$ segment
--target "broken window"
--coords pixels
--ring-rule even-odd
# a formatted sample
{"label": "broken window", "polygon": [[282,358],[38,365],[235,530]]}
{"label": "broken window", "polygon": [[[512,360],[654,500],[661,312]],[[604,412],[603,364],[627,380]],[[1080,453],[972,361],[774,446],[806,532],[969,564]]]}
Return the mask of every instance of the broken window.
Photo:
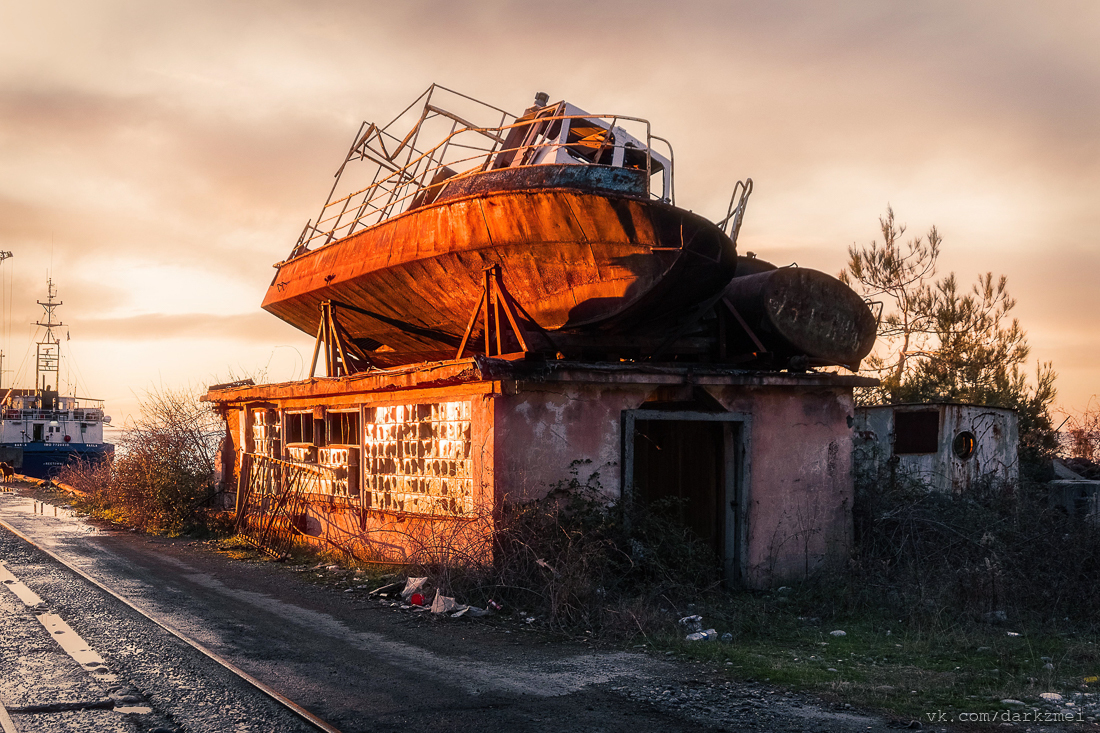
{"label": "broken window", "polygon": [[289,412],[285,414],[285,435],[288,446],[300,444],[310,445],[314,443],[313,436],[313,413],[309,412]]}
{"label": "broken window", "polygon": [[367,508],[395,512],[468,516],[473,513],[473,494],[470,404],[465,401],[366,408],[364,419],[364,501]]}
{"label": "broken window", "polygon": [[914,410],[905,411],[895,410],[894,415],[894,455],[937,453],[939,444],[939,410]]}
{"label": "broken window", "polygon": [[963,431],[955,436],[952,446],[952,450],[956,457],[962,460],[967,460],[972,456],[976,448],[976,437],[971,431]]}
{"label": "broken window", "polygon": [[360,416],[358,411],[350,412],[328,412],[327,418],[328,422],[328,445],[351,445],[358,446],[360,442]]}

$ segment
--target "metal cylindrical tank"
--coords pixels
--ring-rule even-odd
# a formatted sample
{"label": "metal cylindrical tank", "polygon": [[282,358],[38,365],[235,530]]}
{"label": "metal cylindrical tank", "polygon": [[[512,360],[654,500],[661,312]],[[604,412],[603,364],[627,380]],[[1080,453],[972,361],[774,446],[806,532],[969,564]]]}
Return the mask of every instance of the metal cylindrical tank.
{"label": "metal cylindrical tank", "polygon": [[779,356],[787,357],[801,355],[824,362],[853,366],[869,354],[875,342],[877,323],[868,306],[859,295],[834,277],[812,269],[796,267],[786,267],[735,277],[728,286],[724,295],[735,307],[768,350]]}

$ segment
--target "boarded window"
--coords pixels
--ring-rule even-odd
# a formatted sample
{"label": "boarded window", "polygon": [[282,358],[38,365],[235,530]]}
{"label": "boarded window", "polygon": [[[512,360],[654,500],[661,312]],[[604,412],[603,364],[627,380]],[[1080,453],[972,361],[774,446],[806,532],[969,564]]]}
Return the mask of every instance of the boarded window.
{"label": "boarded window", "polygon": [[935,410],[922,410],[918,411],[894,411],[894,451],[895,455],[937,453],[939,443],[939,412]]}
{"label": "boarded window", "polygon": [[446,402],[442,403],[371,407],[364,412],[364,496],[367,508],[407,513],[461,516],[470,516],[473,512],[473,495],[470,406],[468,402]]}
{"label": "boarded window", "polygon": [[253,449],[255,453],[270,457],[279,457],[280,445],[280,430],[278,414],[275,410],[265,409],[254,409],[252,417]]}

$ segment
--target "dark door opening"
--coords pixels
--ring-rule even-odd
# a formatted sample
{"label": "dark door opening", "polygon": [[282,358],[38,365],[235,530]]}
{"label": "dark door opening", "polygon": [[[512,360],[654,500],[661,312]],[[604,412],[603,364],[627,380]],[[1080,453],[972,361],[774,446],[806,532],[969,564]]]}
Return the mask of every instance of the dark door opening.
{"label": "dark door opening", "polygon": [[32,429],[32,442],[44,442],[44,425],[41,423],[34,423]]}
{"label": "dark door opening", "polygon": [[656,411],[637,411],[628,414],[627,423],[632,429],[633,440],[627,444],[627,469],[625,473],[629,493],[633,500],[646,504],[672,499],[668,504],[679,520],[710,546],[722,565],[726,583],[738,582],[741,576],[741,546],[743,535],[740,487],[740,453],[743,448],[742,421],[727,418],[691,419],[700,413],[660,414]]}

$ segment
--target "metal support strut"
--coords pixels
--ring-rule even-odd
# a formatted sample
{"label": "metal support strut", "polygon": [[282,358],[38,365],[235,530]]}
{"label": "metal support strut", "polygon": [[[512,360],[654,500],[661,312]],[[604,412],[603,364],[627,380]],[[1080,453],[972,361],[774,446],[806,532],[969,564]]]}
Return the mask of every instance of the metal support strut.
{"label": "metal support strut", "polygon": [[321,316],[311,364],[310,378],[316,376],[318,358],[323,344],[324,350],[326,375],[330,377],[341,377],[367,370],[373,366],[369,356],[355,344],[337,318],[335,306],[327,299],[321,303]]}
{"label": "metal support strut", "polygon": [[[527,353],[532,351],[532,336],[523,325],[518,317],[521,313],[529,322],[535,323],[507,290],[503,283],[500,265],[496,264],[484,269],[483,289],[479,301],[472,314],[455,356],[456,360],[462,358],[477,323],[479,316],[483,316],[484,346],[484,354],[489,356],[506,354],[501,317],[502,310],[512,334],[518,344],[519,353]],[[542,336],[548,341],[550,340],[543,331]]]}

